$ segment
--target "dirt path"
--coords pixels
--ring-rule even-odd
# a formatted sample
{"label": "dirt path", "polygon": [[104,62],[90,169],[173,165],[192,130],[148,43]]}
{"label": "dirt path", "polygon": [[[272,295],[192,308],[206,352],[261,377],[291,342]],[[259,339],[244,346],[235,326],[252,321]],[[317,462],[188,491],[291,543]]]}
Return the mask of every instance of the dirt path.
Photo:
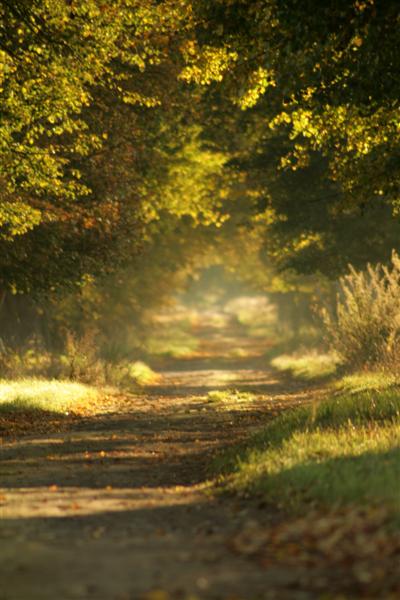
{"label": "dirt path", "polygon": [[[238,500],[214,500],[204,492],[208,466],[213,454],[222,447],[247,435],[279,407],[303,401],[309,393],[297,385],[281,381],[271,372],[249,366],[245,360],[227,366],[227,360],[210,369],[210,358],[175,365],[175,371],[165,371],[159,385],[149,388],[144,396],[113,397],[104,408],[104,414],[75,423],[71,430],[50,435],[37,435],[4,442],[1,449],[0,532],[0,600],[71,600],[76,599],[121,600],[149,598],[155,600],[201,598],[222,600],[293,597],[286,586],[292,574],[273,570],[266,572],[251,562],[229,550],[230,540],[244,528],[273,521],[278,517],[270,511]],[[254,401],[236,406],[221,406],[207,402],[208,391],[227,387],[255,392]]]}

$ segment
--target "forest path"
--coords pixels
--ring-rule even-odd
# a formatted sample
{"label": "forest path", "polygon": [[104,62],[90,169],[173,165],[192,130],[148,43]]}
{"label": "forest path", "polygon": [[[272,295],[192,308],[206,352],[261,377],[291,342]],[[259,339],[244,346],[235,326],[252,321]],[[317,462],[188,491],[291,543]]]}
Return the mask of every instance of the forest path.
{"label": "forest path", "polygon": [[[247,436],[278,409],[309,399],[309,391],[301,386],[281,379],[263,367],[265,361],[256,356],[232,360],[215,356],[222,347],[210,337],[211,352],[193,360],[176,362],[166,368],[159,383],[148,388],[143,396],[128,394],[110,396],[99,415],[76,422],[66,431],[45,435],[41,434],[3,441],[1,450],[0,531],[0,600],[136,600],[199,599],[250,600],[275,597],[273,589],[279,589],[278,598],[294,598],[286,588],[292,574],[273,570],[266,571],[230,549],[232,539],[248,527],[265,525],[277,518],[271,511],[237,499],[215,499],[204,493],[208,467],[215,451]],[[234,389],[252,392],[253,396],[236,405],[208,401],[208,391]]]}

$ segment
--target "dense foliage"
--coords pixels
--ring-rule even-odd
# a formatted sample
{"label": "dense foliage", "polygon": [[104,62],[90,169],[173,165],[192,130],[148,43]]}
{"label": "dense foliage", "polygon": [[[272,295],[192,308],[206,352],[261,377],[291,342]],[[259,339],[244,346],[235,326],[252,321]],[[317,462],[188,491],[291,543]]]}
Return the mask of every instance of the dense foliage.
{"label": "dense foliage", "polygon": [[2,113],[0,128],[0,295],[3,306],[3,336],[10,315],[32,323],[29,297],[44,299],[69,287],[79,304],[89,295],[103,306],[116,301],[112,286],[125,292],[116,295],[137,313],[154,297],[161,299],[180,277],[207,263],[224,261],[241,277],[275,293],[311,290],[312,282],[295,274],[338,276],[350,262],[361,268],[367,261],[388,260],[399,239],[399,39],[397,34],[400,12],[396,0],[339,0],[326,2],[289,0],[164,0],[118,0],[109,4],[94,0],[0,0],[0,77]]}

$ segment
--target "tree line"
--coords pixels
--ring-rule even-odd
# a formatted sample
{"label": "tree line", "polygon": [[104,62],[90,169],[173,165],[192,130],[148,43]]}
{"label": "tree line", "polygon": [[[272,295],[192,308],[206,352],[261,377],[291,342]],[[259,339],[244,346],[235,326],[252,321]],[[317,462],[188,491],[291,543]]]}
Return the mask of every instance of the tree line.
{"label": "tree line", "polygon": [[309,278],[337,278],[350,262],[361,268],[369,261],[387,261],[399,241],[399,42],[397,33],[400,17],[398,3],[392,0],[334,0],[322,3],[315,0],[195,0],[117,0],[109,4],[98,0],[0,0],[0,82],[2,117],[0,124],[0,282],[2,338],[20,343],[32,332],[33,322],[52,330],[45,335],[52,337],[68,322],[81,323],[86,306],[103,321],[110,312],[141,315],[144,308],[160,300],[192,270],[222,254],[233,270],[272,291],[307,289]]}

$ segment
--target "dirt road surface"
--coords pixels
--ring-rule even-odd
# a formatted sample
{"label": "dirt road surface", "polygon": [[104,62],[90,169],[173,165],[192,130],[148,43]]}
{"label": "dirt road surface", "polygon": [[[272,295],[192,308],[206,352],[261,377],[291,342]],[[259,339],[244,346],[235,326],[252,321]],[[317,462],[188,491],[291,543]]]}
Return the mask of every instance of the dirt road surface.
{"label": "dirt road surface", "polygon": [[[148,387],[143,395],[123,394],[110,395],[99,415],[76,421],[64,431],[26,435],[13,439],[4,438],[1,446],[0,487],[0,600],[177,600],[182,599],[255,600],[259,598],[292,598],[297,574],[276,569],[266,570],[231,550],[231,540],[247,527],[265,526],[280,517],[274,511],[247,499],[215,498],[208,493],[209,466],[214,454],[224,447],[246,437],[281,408],[308,400],[308,391],[295,384],[282,381],[271,371],[264,369],[264,361],[252,357],[241,361],[213,360],[208,357],[172,363],[164,372],[158,384]],[[208,401],[209,390],[235,389],[251,391],[255,396],[246,403],[224,406]]]}

